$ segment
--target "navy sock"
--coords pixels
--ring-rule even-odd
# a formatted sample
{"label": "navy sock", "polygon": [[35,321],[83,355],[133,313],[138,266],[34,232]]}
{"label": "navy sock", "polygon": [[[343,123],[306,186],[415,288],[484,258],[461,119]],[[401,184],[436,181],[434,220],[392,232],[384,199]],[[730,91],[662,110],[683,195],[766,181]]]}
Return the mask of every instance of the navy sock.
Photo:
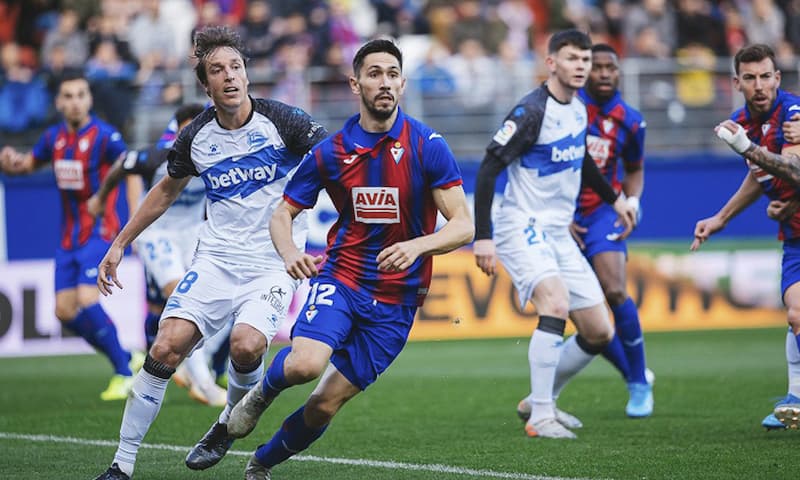
{"label": "navy sock", "polygon": [[112,364],[116,374],[131,376],[132,372],[128,364],[131,358],[130,353],[124,350],[120,344],[115,326],[99,303],[96,303],[85,308],[79,312],[75,319],[65,325],[76,332],[95,348],[108,357]]}
{"label": "navy sock", "polygon": [[644,341],[637,310],[635,305],[630,297],[623,304],[612,308],[614,316],[617,334],[621,341],[630,370],[628,381],[632,383],[646,383],[645,371],[646,365],[644,347]]}
{"label": "navy sock", "polygon": [[148,312],[145,319],[144,325],[144,329],[147,348],[148,352],[154,341],[157,334],[160,319],[160,315],[149,311]]}
{"label": "navy sock", "polygon": [[229,353],[230,355],[230,344],[229,339],[225,339],[220,345],[217,351],[213,353],[211,361],[212,361],[212,368],[217,378],[223,375],[227,372]]}
{"label": "navy sock", "polygon": [[286,346],[277,353],[268,367],[262,383],[262,389],[265,395],[269,397],[275,397],[283,390],[290,386],[285,377],[284,372],[284,363],[285,359],[291,351],[291,346]]}
{"label": "navy sock", "polygon": [[277,431],[269,442],[258,447],[254,455],[260,464],[270,468],[284,461],[290,457],[306,449],[327,430],[327,424],[319,429],[306,426],[303,416],[305,406],[302,406],[285,420],[281,428]]}
{"label": "navy sock", "polygon": [[627,384],[630,382],[630,369],[621,340],[618,334],[615,334],[611,341],[601,353],[603,357],[609,361],[622,375]]}

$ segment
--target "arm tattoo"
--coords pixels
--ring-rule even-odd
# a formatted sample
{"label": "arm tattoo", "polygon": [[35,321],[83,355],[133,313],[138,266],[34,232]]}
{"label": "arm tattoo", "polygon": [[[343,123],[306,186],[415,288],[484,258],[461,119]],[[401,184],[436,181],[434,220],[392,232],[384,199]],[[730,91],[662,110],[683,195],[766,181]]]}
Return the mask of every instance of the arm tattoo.
{"label": "arm tattoo", "polygon": [[793,183],[795,185],[800,186],[800,156],[794,153],[778,154],[770,152],[763,148],[754,145],[743,154],[747,159],[759,166],[769,173],[775,176]]}

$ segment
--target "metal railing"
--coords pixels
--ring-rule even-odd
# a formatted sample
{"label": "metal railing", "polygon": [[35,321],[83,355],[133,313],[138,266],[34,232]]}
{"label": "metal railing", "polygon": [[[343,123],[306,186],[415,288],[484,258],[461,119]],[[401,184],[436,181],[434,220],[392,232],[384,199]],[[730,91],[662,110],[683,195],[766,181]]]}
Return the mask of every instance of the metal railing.
{"label": "metal railing", "polygon": [[[647,124],[646,152],[677,156],[686,151],[723,151],[724,147],[713,135],[713,126],[729,116],[734,109],[742,105],[743,98],[733,87],[731,79],[731,59],[723,58],[704,68],[686,65],[675,59],[663,60],[625,59],[622,64],[621,90],[626,101],[642,112]],[[541,73],[532,62],[529,68],[517,68],[512,73],[499,65],[494,71],[480,73],[470,79],[474,87],[465,92],[427,94],[419,88],[420,78],[413,72],[407,72],[408,80],[403,106],[409,113],[442,133],[460,160],[481,160],[486,145],[506,114],[521,97],[541,81]],[[312,68],[293,75],[270,74],[254,69],[249,70],[252,95],[278,99],[304,108],[331,131],[338,129],[357,109],[357,99],[350,91],[345,74],[321,68]],[[141,146],[152,142],[161,134],[175,107],[147,105],[135,107],[131,144]],[[189,68],[180,74],[185,100],[203,102],[208,99]],[[795,61],[790,68],[783,67],[783,88],[798,94],[798,67]],[[490,83],[492,88],[481,88]]]}

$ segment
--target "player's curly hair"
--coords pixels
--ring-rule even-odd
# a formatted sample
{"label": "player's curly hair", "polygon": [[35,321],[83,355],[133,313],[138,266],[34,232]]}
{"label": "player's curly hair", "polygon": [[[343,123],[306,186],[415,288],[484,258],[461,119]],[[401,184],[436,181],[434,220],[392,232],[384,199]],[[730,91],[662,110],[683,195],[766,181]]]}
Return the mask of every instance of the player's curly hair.
{"label": "player's curly hair", "polygon": [[196,76],[203,86],[207,85],[206,60],[209,55],[217,49],[223,47],[228,47],[237,51],[241,57],[246,67],[247,60],[244,45],[238,32],[226,26],[209,26],[197,31],[194,36],[194,47],[193,58],[197,58],[197,63],[195,67]]}

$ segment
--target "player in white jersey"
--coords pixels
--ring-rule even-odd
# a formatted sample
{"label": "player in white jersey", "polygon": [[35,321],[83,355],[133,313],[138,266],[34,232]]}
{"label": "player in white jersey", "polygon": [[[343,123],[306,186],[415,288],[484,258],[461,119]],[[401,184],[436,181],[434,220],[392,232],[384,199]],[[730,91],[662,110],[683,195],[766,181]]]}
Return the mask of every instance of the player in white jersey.
{"label": "player in white jersey", "polygon": [[[539,314],[539,323],[531,338],[528,354],[531,372],[531,414],[526,424],[526,432],[530,437],[576,438],[567,427],[576,428],[582,426],[578,419],[555,408],[554,385],[563,384],[585,366],[611,340],[613,333],[598,280],[569,232],[582,180],[615,208],[625,228],[620,238],[627,236],[635,223],[634,211],[608,184],[586,152],[587,111],[575,92],[584,85],[591,67],[591,42],[587,35],[575,29],[555,33],[550,39],[546,62],[550,74],[544,85],[527,95],[512,110],[490,144],[478,174],[475,195],[476,240],[473,246],[477,264],[486,275],[494,275],[498,257],[511,276],[522,305],[531,300]],[[496,178],[505,167],[509,169],[508,182],[492,235],[491,208]],[[563,341],[567,315],[575,324],[579,334],[567,342]]]}
{"label": "player in white jersey", "polygon": [[[193,178],[163,215],[150,225],[135,241],[137,252],[144,265],[147,282],[147,316],[145,320],[145,333],[148,351],[154,341],[166,301],[191,264],[197,243],[197,237],[205,217],[205,187],[201,178]],[[176,128],[173,132],[173,138],[142,151],[129,151],[126,156],[115,163],[98,190],[87,202],[87,207],[93,216],[100,215],[107,196],[126,175],[134,175],[144,181],[145,189],[149,189],[167,175],[167,154],[174,141],[174,134],[180,131],[205,109],[202,104],[188,104],[179,108],[175,115]],[[176,383],[189,387],[189,396],[202,403],[222,407],[228,402],[225,390],[217,386],[209,369],[204,347],[198,348],[186,359],[178,373],[184,370],[185,379],[179,382],[176,374]],[[223,342],[227,342],[228,329],[224,329],[212,339],[212,351]]]}
{"label": "player in white jersey", "polygon": [[[297,282],[288,275],[270,240],[268,225],[272,212],[282,199],[283,188],[306,152],[326,135],[326,130],[300,109],[277,102],[250,98],[242,44],[238,33],[226,27],[206,27],[195,34],[196,75],[214,104],[180,133],[168,157],[168,175],[150,190],[135,215],[118,235],[99,266],[98,286],[103,294],[111,294],[113,286],[122,287],[116,273],[125,248],[173,203],[193,176],[200,176],[205,184],[208,218],[202,229],[194,262],[167,302],[154,344],[136,378],[123,415],[119,445],[111,466],[97,480],[127,480],[132,475],[139,446],[159,410],[169,380],[178,365],[197,344],[217,333],[233,317],[227,405],[213,426],[186,459],[189,468],[202,469],[216,462],[234,441],[228,438],[226,423],[233,405],[263,376],[263,356],[287,312]],[[306,219],[298,219],[294,225],[297,248],[305,248]]]}

